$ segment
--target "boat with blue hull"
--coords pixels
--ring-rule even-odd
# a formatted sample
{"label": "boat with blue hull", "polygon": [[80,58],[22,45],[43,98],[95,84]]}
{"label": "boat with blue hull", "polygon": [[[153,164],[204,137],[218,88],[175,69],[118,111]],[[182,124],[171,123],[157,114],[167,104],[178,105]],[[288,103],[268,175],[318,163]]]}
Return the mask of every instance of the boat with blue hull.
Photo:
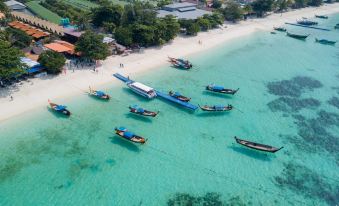
{"label": "boat with blue hull", "polygon": [[95,97],[99,99],[105,100],[109,100],[110,98],[110,96],[102,91],[98,90],[93,90],[91,89],[93,88],[89,87],[89,92],[87,93],[91,96]]}
{"label": "boat with blue hull", "polygon": [[337,41],[333,41],[324,39],[317,39],[316,37],[315,41],[318,43],[326,45],[335,45]]}
{"label": "boat with blue hull", "polygon": [[124,139],[132,142],[137,143],[143,144],[146,143],[146,139],[133,133],[133,132],[128,131],[125,127],[117,127],[119,128],[115,128],[115,133],[119,136]]}
{"label": "boat with blue hull", "polygon": [[187,97],[186,97],[181,94],[178,92],[169,91],[169,95],[172,97],[184,102],[188,102],[192,99]]}
{"label": "boat with blue hull", "polygon": [[160,111],[156,112],[150,111],[138,106],[139,105],[132,105],[134,106],[129,106],[130,112],[136,114],[144,116],[155,117],[156,117],[159,112]]}
{"label": "boat with blue hull", "polygon": [[316,25],[319,23],[317,22],[305,19],[302,19],[304,20],[300,20],[296,22],[301,25],[310,26]]}
{"label": "boat with blue hull", "polygon": [[212,84],[207,86],[206,85],[206,90],[219,93],[228,94],[234,95],[234,94],[238,92],[239,88],[235,90],[233,89],[229,89],[222,87],[224,86],[219,86]]}
{"label": "boat with blue hull", "polygon": [[220,112],[229,111],[233,109],[233,106],[229,104],[229,105],[226,106],[222,105],[218,105],[210,106],[206,105],[202,106],[199,105],[199,106],[203,111],[212,112]]}
{"label": "boat with blue hull", "polygon": [[67,107],[63,105],[59,105],[54,103],[52,103],[49,99],[48,102],[52,110],[60,114],[62,114],[66,116],[70,116],[71,114],[71,112],[65,108],[67,108]]}

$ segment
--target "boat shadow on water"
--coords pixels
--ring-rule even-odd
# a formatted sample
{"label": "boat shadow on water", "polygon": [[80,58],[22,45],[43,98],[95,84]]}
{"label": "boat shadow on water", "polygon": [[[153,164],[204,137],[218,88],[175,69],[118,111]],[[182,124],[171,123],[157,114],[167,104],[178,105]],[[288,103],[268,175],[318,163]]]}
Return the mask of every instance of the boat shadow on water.
{"label": "boat shadow on water", "polygon": [[113,144],[123,147],[129,150],[130,151],[139,153],[141,151],[138,146],[133,143],[128,141],[129,140],[125,140],[120,137],[116,136],[113,136],[109,137],[109,138]]}
{"label": "boat shadow on water", "polygon": [[232,95],[233,96],[235,95],[225,94],[219,93],[208,91],[203,91],[202,94],[205,95],[211,96],[213,97],[217,97],[225,99],[232,99]]}
{"label": "boat shadow on water", "polygon": [[275,158],[275,155],[273,154],[267,154],[259,151],[248,149],[250,148],[245,148],[240,146],[234,145],[230,146],[227,147],[231,149],[234,151],[242,154],[255,159],[263,161],[270,161]]}
{"label": "boat shadow on water", "polygon": [[131,113],[127,113],[125,116],[127,117],[125,118],[131,118],[136,120],[145,122],[146,123],[152,123],[152,120],[149,118],[153,118],[151,117],[142,116],[140,115]]}
{"label": "boat shadow on water", "polygon": [[230,115],[231,114],[229,113],[233,111],[218,111],[209,112],[201,111],[196,115],[199,117],[217,117]]}

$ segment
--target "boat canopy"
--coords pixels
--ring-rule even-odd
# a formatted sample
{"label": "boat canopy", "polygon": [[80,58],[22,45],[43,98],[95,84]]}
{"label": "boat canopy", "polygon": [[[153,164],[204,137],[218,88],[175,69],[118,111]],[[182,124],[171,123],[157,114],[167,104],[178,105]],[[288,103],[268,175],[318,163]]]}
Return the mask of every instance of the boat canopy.
{"label": "boat canopy", "polygon": [[134,109],[136,109],[140,107],[138,105],[134,105],[130,107]]}
{"label": "boat canopy", "polygon": [[138,82],[134,82],[129,84],[132,86],[138,88],[146,92],[154,91],[154,89],[143,84]]}
{"label": "boat canopy", "polygon": [[221,110],[224,109],[225,106],[221,105],[216,105],[213,107],[217,110]]}
{"label": "boat canopy", "polygon": [[66,109],[66,106],[62,105],[57,105],[55,108],[56,111],[60,111]]}
{"label": "boat canopy", "polygon": [[124,131],[128,130],[124,127],[118,127],[117,130]]}
{"label": "boat canopy", "polygon": [[215,90],[218,90],[219,91],[224,89],[224,87],[220,86],[213,86],[211,87]]}
{"label": "boat canopy", "polygon": [[97,95],[101,97],[106,95],[105,94],[105,93],[101,91],[95,91]]}
{"label": "boat canopy", "polygon": [[124,133],[124,137],[125,137],[129,139],[131,139],[134,135],[134,133],[127,131],[125,132]]}
{"label": "boat canopy", "polygon": [[141,113],[143,113],[145,110],[142,108],[137,108],[137,111]]}
{"label": "boat canopy", "polygon": [[176,97],[180,96],[182,95],[178,92],[175,92],[174,95]]}

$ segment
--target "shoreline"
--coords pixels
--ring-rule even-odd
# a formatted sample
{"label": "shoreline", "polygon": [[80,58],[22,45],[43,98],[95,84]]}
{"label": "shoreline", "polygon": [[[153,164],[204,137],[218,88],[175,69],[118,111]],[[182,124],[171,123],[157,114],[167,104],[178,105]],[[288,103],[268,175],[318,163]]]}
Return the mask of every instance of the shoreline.
{"label": "shoreline", "polygon": [[[116,72],[135,77],[140,74],[168,64],[166,56],[183,57],[196,54],[216,47],[229,41],[253,34],[258,31],[271,31],[273,26],[283,25],[287,21],[294,21],[303,17],[313,18],[315,14],[324,15],[339,13],[339,3],[325,5],[320,7],[312,7],[290,11],[280,14],[272,14],[262,19],[249,19],[236,24],[227,24],[227,28],[217,29],[199,33],[196,37],[187,37],[179,36],[169,43],[161,47],[154,47],[145,49],[143,53],[130,54],[129,56],[111,56],[102,62],[102,66],[98,68],[99,72],[96,73],[91,70],[76,70],[74,73],[68,69],[66,75],[63,73],[55,77],[49,76],[42,79],[38,78],[29,80],[31,82],[24,82],[8,95],[8,90],[0,90],[0,122],[2,122],[41,106],[47,105],[47,99],[58,102],[57,98],[64,98],[81,93],[88,90],[88,86],[95,88],[100,88],[108,85],[115,86],[119,81],[111,75]],[[123,63],[125,68],[119,68],[119,63]],[[10,94],[14,97],[14,101],[10,101]],[[201,46],[197,41],[202,41]]]}

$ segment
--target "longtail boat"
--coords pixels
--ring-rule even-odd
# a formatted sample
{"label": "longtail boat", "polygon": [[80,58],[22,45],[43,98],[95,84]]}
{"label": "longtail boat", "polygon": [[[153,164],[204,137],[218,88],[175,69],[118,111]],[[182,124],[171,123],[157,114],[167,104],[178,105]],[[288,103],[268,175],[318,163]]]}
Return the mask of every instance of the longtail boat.
{"label": "longtail boat", "polygon": [[233,106],[232,105],[222,106],[224,105],[217,106],[219,105],[210,106],[206,105],[202,106],[199,105],[199,106],[203,111],[214,112],[220,112],[229,111],[233,109]]}
{"label": "longtail boat", "polygon": [[167,57],[169,58],[169,61],[174,67],[184,69],[191,69],[193,65],[187,60],[176,58],[171,57]]}
{"label": "longtail boat", "polygon": [[315,15],[316,18],[327,19],[328,19],[328,16],[324,15]]}
{"label": "longtail boat", "polygon": [[69,116],[71,115],[71,112],[65,108],[67,108],[67,107],[63,105],[59,105],[54,103],[52,103],[49,99],[48,102],[52,110],[56,112],[64,115]]}
{"label": "longtail boat", "polygon": [[129,106],[130,112],[136,114],[144,116],[148,116],[153,117],[158,116],[156,115],[160,112],[155,112],[146,110],[142,108],[137,105],[132,105],[134,106]]}
{"label": "longtail boat", "polygon": [[316,37],[315,41],[321,44],[330,45],[335,45],[337,41],[332,41],[324,39],[317,39]]}
{"label": "longtail boat", "polygon": [[304,19],[302,20],[297,21],[297,23],[302,25],[309,26],[316,25],[319,23],[317,22],[305,19]]}
{"label": "longtail boat", "polygon": [[169,95],[172,97],[184,102],[188,102],[192,99],[187,97],[186,97],[182,95],[178,92],[169,91]]}
{"label": "longtail boat", "polygon": [[282,27],[274,27],[273,26],[274,30],[282,32],[286,32],[288,30],[286,28]]}
{"label": "longtail boat", "polygon": [[120,128],[115,128],[115,132],[118,136],[122,137],[122,138],[132,142],[137,143],[144,144],[146,142],[145,138],[144,138],[140,136],[136,135],[133,133],[129,131],[124,127],[118,127]]}
{"label": "longtail boat", "polygon": [[110,98],[110,96],[102,91],[96,90],[92,90],[90,86],[89,88],[89,92],[87,93],[91,96],[97,97],[97,98],[105,100],[109,100]]}
{"label": "longtail boat", "polygon": [[287,36],[298,39],[303,40],[305,40],[309,35],[310,34],[304,35],[294,34],[287,32]]}
{"label": "longtail boat", "polygon": [[271,146],[262,144],[249,141],[240,139],[235,136],[236,137],[234,137],[237,143],[252,149],[254,149],[262,151],[274,153],[282,149],[283,147],[278,148]]}
{"label": "longtail boat", "polygon": [[339,29],[339,23],[337,24],[336,24],[334,28],[337,29]]}
{"label": "longtail boat", "polygon": [[219,93],[228,94],[234,95],[239,89],[239,88],[235,90],[231,89],[227,89],[221,86],[217,86],[217,85],[212,84],[207,86],[206,85],[206,90]]}

